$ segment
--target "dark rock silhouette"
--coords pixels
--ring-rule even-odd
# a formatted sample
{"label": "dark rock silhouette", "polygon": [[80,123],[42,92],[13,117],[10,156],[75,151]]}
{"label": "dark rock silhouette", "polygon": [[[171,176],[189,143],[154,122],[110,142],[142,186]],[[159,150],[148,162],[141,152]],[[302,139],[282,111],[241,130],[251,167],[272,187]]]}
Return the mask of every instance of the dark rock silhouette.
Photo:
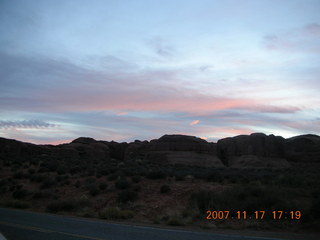
{"label": "dark rock silhouette", "polygon": [[320,137],[316,135],[308,134],[309,135],[305,135],[297,136],[287,139],[285,143],[285,156],[289,161],[294,162],[316,163],[320,163]]}
{"label": "dark rock silhouette", "polygon": [[240,135],[235,137],[222,139],[218,141],[217,145],[218,151],[218,156],[221,158],[225,165],[230,166],[236,167],[250,165],[270,166],[271,167],[281,166],[285,167],[290,165],[284,158],[285,147],[285,139],[281,137],[272,135],[268,136],[262,133],[254,133],[250,135]]}
{"label": "dark rock silhouette", "polygon": [[165,135],[157,139],[149,141],[141,141],[137,140],[130,143],[122,143],[102,141],[98,141],[92,138],[87,138],[83,137],[76,139],[70,143],[55,146],[49,145],[37,145],[4,138],[0,138],[0,160],[11,160],[20,161],[32,159],[70,161],[70,159],[75,160],[95,161],[96,160],[108,161],[112,159],[120,162],[135,161],[147,161],[157,164],[182,164],[191,166],[216,167],[288,167],[293,164],[300,163],[320,163],[320,137],[316,135],[303,135],[285,139],[281,136],[267,135],[260,133],[254,133],[250,135],[241,135],[222,139],[215,143],[210,143],[202,139],[193,136],[177,135]]}
{"label": "dark rock silhouette", "polygon": [[204,140],[203,139],[192,136],[178,135],[165,135],[156,140],[152,140],[150,146],[151,150],[160,151],[194,151],[204,153],[214,152],[214,148],[211,144]]}
{"label": "dark rock silhouette", "polygon": [[222,167],[224,166],[221,161],[216,154],[216,144],[208,142],[202,139],[193,136],[177,135],[165,135],[160,138],[155,140],[150,141],[150,143],[146,142],[136,142],[130,145],[127,151],[127,159],[134,158],[139,158],[151,161],[155,163],[164,164],[183,164],[193,166],[201,166]]}
{"label": "dark rock silhouette", "polygon": [[16,160],[28,160],[36,156],[47,153],[48,149],[46,146],[41,146],[29,143],[26,143],[15,140],[10,139],[0,138],[0,159],[11,160],[9,159]]}

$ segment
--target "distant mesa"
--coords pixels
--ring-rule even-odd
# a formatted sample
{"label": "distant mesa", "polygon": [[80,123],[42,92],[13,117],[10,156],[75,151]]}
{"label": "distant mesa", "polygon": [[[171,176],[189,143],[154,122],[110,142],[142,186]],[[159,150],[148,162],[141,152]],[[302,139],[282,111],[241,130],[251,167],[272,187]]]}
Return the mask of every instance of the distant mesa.
{"label": "distant mesa", "polygon": [[317,135],[309,134],[307,135],[303,135],[290,138],[286,139],[285,146],[285,156],[289,161],[294,162],[303,162],[316,163],[320,163],[320,137]]}
{"label": "distant mesa", "polygon": [[80,137],[76,139],[71,142],[72,143],[79,143],[86,144],[95,143],[96,141],[95,139],[87,137]]}
{"label": "distant mesa", "polygon": [[221,167],[225,167],[221,161],[216,154],[216,144],[208,142],[202,139],[193,136],[177,135],[165,135],[148,143],[135,144],[134,146],[130,145],[127,152],[126,156],[130,159],[135,158],[140,158],[145,159],[152,162],[162,164],[181,164],[194,166]]}
{"label": "distant mesa", "polygon": [[289,162],[285,158],[285,139],[281,137],[272,135],[268,136],[262,133],[254,133],[250,135],[241,135],[234,137],[230,138],[226,138],[218,141],[217,145],[218,149],[218,155],[225,165],[232,167],[260,166],[263,167],[286,167],[290,166]]}
{"label": "distant mesa", "polygon": [[194,136],[178,135],[165,135],[157,139],[149,141],[141,141],[137,140],[130,143],[122,143],[103,141],[98,141],[92,138],[84,137],[77,138],[70,143],[55,146],[49,145],[37,145],[4,138],[0,138],[0,159],[9,160],[11,159],[21,161],[31,159],[54,160],[61,160],[80,159],[88,161],[102,160],[107,161],[115,160],[121,162],[139,161],[141,162],[145,161],[160,165],[175,164],[180,164],[189,166],[212,167],[253,168],[279,168],[288,167],[298,164],[320,164],[320,136],[311,134],[298,136],[286,139],[280,136],[268,135],[261,133],[254,133],[249,135],[242,135],[221,139],[215,144]]}

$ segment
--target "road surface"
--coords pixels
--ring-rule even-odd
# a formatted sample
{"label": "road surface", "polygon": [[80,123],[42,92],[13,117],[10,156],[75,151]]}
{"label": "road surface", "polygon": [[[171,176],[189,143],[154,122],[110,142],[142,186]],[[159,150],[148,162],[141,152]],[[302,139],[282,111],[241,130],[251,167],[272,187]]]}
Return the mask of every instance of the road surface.
{"label": "road surface", "polygon": [[20,210],[0,208],[0,232],[9,240],[84,240],[241,240],[281,240],[285,238],[272,238],[243,236],[219,234],[215,234],[203,232],[197,232],[184,230],[164,229],[149,227],[110,223],[100,220],[88,219],[62,216],[40,213],[36,213]]}

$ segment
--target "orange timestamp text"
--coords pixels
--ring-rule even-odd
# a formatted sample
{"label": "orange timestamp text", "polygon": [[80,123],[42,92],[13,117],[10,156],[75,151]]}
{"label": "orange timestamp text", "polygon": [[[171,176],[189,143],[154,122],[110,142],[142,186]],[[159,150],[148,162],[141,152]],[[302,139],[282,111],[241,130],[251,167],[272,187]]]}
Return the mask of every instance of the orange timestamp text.
{"label": "orange timestamp text", "polygon": [[217,220],[230,219],[241,220],[254,219],[259,220],[266,219],[281,220],[285,219],[292,220],[297,220],[301,219],[302,215],[301,211],[298,210],[286,211],[279,210],[275,211],[266,211],[262,210],[250,211],[234,211],[208,210],[207,212],[206,210],[206,215],[205,219],[210,220]]}

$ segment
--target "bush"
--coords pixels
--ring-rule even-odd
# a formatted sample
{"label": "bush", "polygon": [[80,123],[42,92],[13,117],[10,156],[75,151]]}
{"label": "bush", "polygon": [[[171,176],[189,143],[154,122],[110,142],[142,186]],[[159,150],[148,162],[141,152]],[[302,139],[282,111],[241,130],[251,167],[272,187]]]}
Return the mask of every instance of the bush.
{"label": "bush", "polygon": [[96,212],[91,208],[87,207],[85,207],[83,208],[77,212],[77,216],[89,218],[91,217],[95,217],[96,216]]}
{"label": "bush", "polygon": [[167,193],[171,191],[171,189],[169,185],[162,185],[160,189],[160,193]]}
{"label": "bush", "polygon": [[43,191],[39,191],[34,193],[33,195],[33,199],[37,199],[50,198],[54,195],[53,194],[51,191],[45,190]]}
{"label": "bush", "polygon": [[118,201],[122,203],[126,203],[130,201],[132,202],[133,201],[137,198],[137,193],[135,191],[129,190],[125,190],[121,192],[118,195]]}
{"label": "bush", "polygon": [[95,196],[99,194],[100,192],[99,188],[95,185],[91,185],[89,188],[89,192],[91,196]]}
{"label": "bush", "polygon": [[171,216],[167,223],[167,225],[174,226],[184,226],[185,224],[182,220],[182,218],[178,216]]}
{"label": "bush", "polygon": [[125,179],[121,179],[115,182],[115,184],[116,188],[119,189],[126,189],[130,187],[130,183]]}
{"label": "bush", "polygon": [[57,182],[53,177],[49,176],[50,177],[45,178],[43,182],[40,187],[40,189],[46,189],[51,187],[57,184]]}
{"label": "bush", "polygon": [[148,172],[146,175],[147,178],[152,179],[162,179],[166,177],[166,174],[162,171],[158,170],[155,170]]}
{"label": "bush", "polygon": [[13,174],[13,178],[17,179],[21,179],[25,177],[25,174],[21,171],[19,171]]}
{"label": "bush", "polygon": [[132,180],[134,183],[139,183],[141,181],[141,177],[139,176],[134,176],[133,175]]}
{"label": "bush", "polygon": [[90,200],[89,199],[86,195],[82,195],[79,200],[78,202],[78,206],[82,208],[91,206],[92,205]]}
{"label": "bush", "polygon": [[101,190],[105,190],[108,186],[109,185],[103,182],[102,181],[99,185],[99,189]]}
{"label": "bush", "polygon": [[56,201],[51,203],[47,205],[47,211],[52,212],[57,212],[61,211],[70,212],[75,211],[77,208],[78,207],[76,202],[75,201],[59,200],[61,201]]}
{"label": "bush", "polygon": [[27,202],[14,200],[15,201],[9,201],[4,204],[7,207],[15,208],[24,209],[31,207],[30,206]]}
{"label": "bush", "polygon": [[310,208],[310,213],[311,213],[310,215],[315,219],[320,220],[320,198],[316,199],[314,199],[312,204]]}
{"label": "bush", "polygon": [[231,188],[227,188],[219,192],[211,191],[201,191],[192,195],[191,200],[193,206],[200,210],[201,213],[209,209],[240,209],[244,211],[252,212],[259,209],[262,209],[266,211],[271,211],[280,209],[286,211],[284,210],[296,209],[297,207],[294,201],[297,193],[290,191],[292,190],[278,188],[266,187],[261,185],[257,186],[246,186],[238,185]]}
{"label": "bush", "polygon": [[76,188],[79,188],[81,184],[79,180],[78,179],[74,185]]}
{"label": "bush", "polygon": [[109,207],[111,208],[106,208],[99,212],[99,217],[103,219],[114,220],[125,219],[129,219],[134,217],[134,212],[130,210],[122,210],[117,207]]}
{"label": "bush", "polygon": [[135,192],[139,192],[141,189],[140,185],[135,185],[134,187],[133,185],[133,189]]}
{"label": "bush", "polygon": [[13,198],[17,199],[21,199],[25,198],[28,194],[28,191],[24,189],[20,189],[15,191],[12,193]]}
{"label": "bush", "polygon": [[183,174],[176,174],[175,176],[175,180],[178,181],[184,181],[185,179],[185,175]]}
{"label": "bush", "polygon": [[30,181],[35,182],[41,182],[45,179],[45,175],[43,174],[34,174],[36,175],[31,175],[30,180]]}

